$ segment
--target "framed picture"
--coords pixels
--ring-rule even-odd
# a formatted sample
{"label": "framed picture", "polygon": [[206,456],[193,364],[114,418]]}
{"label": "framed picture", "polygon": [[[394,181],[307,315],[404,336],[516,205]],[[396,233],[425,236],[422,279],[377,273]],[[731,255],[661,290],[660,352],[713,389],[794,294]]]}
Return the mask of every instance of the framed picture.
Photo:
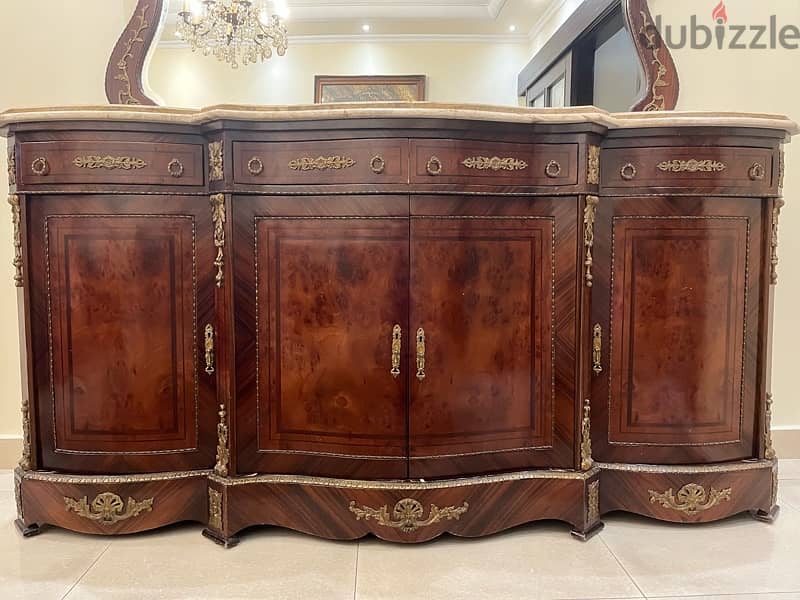
{"label": "framed picture", "polygon": [[315,79],[315,103],[360,102],[401,101],[421,101],[425,100],[426,75],[402,76],[331,76],[317,75]]}

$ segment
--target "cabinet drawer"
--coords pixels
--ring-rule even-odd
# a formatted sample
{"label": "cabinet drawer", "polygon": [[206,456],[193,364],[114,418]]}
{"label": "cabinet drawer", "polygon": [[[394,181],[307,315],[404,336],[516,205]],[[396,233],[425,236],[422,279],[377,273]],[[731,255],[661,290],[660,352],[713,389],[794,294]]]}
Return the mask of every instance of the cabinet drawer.
{"label": "cabinet drawer", "polygon": [[402,139],[391,140],[379,139],[364,139],[343,141],[273,142],[233,142],[234,166],[234,179],[236,183],[274,185],[332,184],[353,184],[408,183],[407,141]]}
{"label": "cabinet drawer", "polygon": [[463,183],[471,185],[573,185],[577,183],[578,144],[528,144],[498,143],[462,140],[412,140],[413,183]]}
{"label": "cabinet drawer", "polygon": [[203,170],[203,146],[198,144],[188,144],[112,141],[58,141],[54,142],[28,142],[21,144],[20,177],[23,185],[80,184],[173,185],[182,186],[199,186],[204,184]]}
{"label": "cabinet drawer", "polygon": [[678,147],[662,148],[643,148],[609,149],[602,152],[601,185],[605,188],[624,188],[647,187],[670,188],[703,188],[734,187],[748,193],[766,193],[772,188],[777,177],[772,151],[767,149],[722,147]]}

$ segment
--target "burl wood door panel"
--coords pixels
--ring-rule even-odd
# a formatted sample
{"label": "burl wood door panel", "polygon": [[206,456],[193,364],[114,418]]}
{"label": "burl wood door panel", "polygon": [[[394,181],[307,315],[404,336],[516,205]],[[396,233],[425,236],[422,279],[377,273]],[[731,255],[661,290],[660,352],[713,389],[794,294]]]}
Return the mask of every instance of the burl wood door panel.
{"label": "burl wood door panel", "polygon": [[646,198],[601,200],[595,232],[597,281],[593,297],[593,321],[604,328],[602,372],[593,379],[594,442],[596,458],[605,461],[660,463],[711,462],[753,458],[757,387],[757,366],[760,348],[763,237],[760,199],[712,199]]}
{"label": "burl wood door panel", "polygon": [[208,202],[201,198],[48,196],[30,198],[31,319],[34,347],[34,375],[41,468],[108,473],[175,470],[213,467],[216,421],[214,379],[201,368],[204,323],[213,323],[213,240]]}
{"label": "burl wood door panel", "polygon": [[[572,427],[575,368],[575,304],[577,271],[576,200],[571,198],[524,200],[498,199],[464,200],[461,206],[451,200],[416,202],[411,225],[411,293],[410,324],[414,333],[420,328],[425,331],[424,373],[412,373],[410,409],[410,477],[415,478],[441,477],[543,466],[567,468],[573,466]],[[416,347],[411,348],[412,367],[416,360]],[[554,365],[562,365],[558,375]]]}
{"label": "burl wood door panel", "polygon": [[410,343],[407,322],[408,272],[408,217],[325,216],[337,204],[335,199],[318,205],[313,198],[294,199],[295,215],[306,209],[310,216],[276,216],[286,204],[279,198],[235,198],[236,228],[242,231],[236,261],[238,464],[241,472],[289,473],[336,477],[405,478],[407,467],[407,362],[402,358],[397,378],[392,375],[392,343],[395,324],[401,327],[401,345]]}

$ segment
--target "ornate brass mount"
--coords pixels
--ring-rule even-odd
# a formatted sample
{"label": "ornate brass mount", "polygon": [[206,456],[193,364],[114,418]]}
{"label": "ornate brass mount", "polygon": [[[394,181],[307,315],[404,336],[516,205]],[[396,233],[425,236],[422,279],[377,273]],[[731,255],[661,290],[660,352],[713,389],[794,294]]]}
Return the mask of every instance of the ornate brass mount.
{"label": "ornate brass mount", "polygon": [[499,170],[514,171],[524,170],[528,168],[528,163],[523,160],[510,157],[501,158],[496,156],[492,157],[476,156],[464,159],[461,164],[470,169],[501,171]]}
{"label": "ornate brass mount", "polygon": [[214,473],[222,477],[227,477],[229,472],[228,467],[230,457],[228,424],[227,417],[227,412],[224,404],[220,404],[218,415],[219,419],[217,428],[218,438],[216,461],[214,469]]}
{"label": "ornate brass mount", "polygon": [[591,431],[591,404],[589,399],[586,399],[584,403],[581,436],[581,469],[586,472],[593,467],[594,463],[592,456]]}
{"label": "ornate brass mount", "polygon": [[599,495],[600,480],[596,480],[589,484],[588,489],[588,497],[587,516],[590,523],[596,522],[600,518]]}
{"label": "ornate brass mount", "polygon": [[598,375],[603,372],[602,361],[602,326],[599,324],[595,324],[593,328],[593,370],[596,375]]}
{"label": "ornate brass mount", "polygon": [[217,141],[208,143],[209,153],[209,179],[211,182],[223,180],[224,176],[223,145],[222,141]]}
{"label": "ornate brass mount", "polygon": [[416,335],[416,376],[419,381],[423,381],[426,376],[426,364],[425,357],[426,351],[425,332],[423,328],[418,328]]}
{"label": "ornate brass mount", "polygon": [[639,40],[644,47],[651,52],[652,58],[652,65],[656,67],[655,77],[651,88],[652,99],[641,111],[662,111],[666,110],[666,99],[664,95],[660,93],[660,89],[667,86],[665,77],[668,73],[668,69],[659,55],[661,49],[657,41],[658,30],[649,19],[648,15],[645,11],[641,11],[642,25],[639,31]]}
{"label": "ornate brass mount", "polygon": [[440,175],[443,169],[443,165],[440,159],[436,156],[432,156],[427,163],[426,166],[427,173],[432,176],[436,176]]}
{"label": "ornate brass mount", "polygon": [[401,353],[402,339],[402,330],[400,325],[396,324],[393,328],[392,336],[391,355],[391,363],[392,367],[390,373],[394,378],[398,378],[400,374]]}
{"label": "ornate brass mount", "polygon": [[86,496],[78,500],[68,497],[64,497],[65,506],[67,511],[73,511],[80,516],[106,525],[110,525],[137,516],[143,512],[151,512],[155,500],[151,498],[139,501],[129,496],[126,506],[121,497],[111,492],[105,492],[97,495],[90,504]]}
{"label": "ornate brass mount", "polygon": [[135,170],[144,168],[149,164],[144,160],[138,157],[122,156],[111,156],[89,155],[87,156],[77,156],[73,159],[72,164],[79,168],[94,169],[101,169],[113,170],[117,169],[126,170]]}
{"label": "ornate brass mount", "polygon": [[224,257],[225,235],[224,225],[226,220],[225,205],[225,198],[224,194],[216,194],[211,196],[210,200],[212,207],[212,218],[214,225],[214,245],[217,250],[217,254],[214,263],[217,270],[215,281],[218,288],[222,287],[224,279]]}
{"label": "ornate brass mount", "polygon": [[19,196],[15,194],[8,195],[8,201],[12,210],[12,217],[14,252],[14,257],[12,263],[14,270],[14,283],[16,287],[23,287],[22,258],[21,227],[21,210]]}
{"label": "ornate brass mount", "polygon": [[296,171],[325,170],[331,169],[338,170],[349,168],[355,165],[356,161],[350,157],[337,155],[335,156],[320,156],[316,158],[304,157],[298,159],[294,159],[289,162],[289,168]]}
{"label": "ornate brass mount", "polygon": [[356,521],[374,519],[379,525],[399,529],[405,533],[414,532],[420,528],[432,525],[444,520],[458,520],[469,508],[468,502],[464,502],[459,508],[455,506],[440,508],[432,503],[428,517],[424,518],[424,506],[418,501],[410,498],[406,498],[396,502],[390,514],[387,504],[377,509],[365,506],[358,507],[355,501],[350,501],[349,510],[356,515]]}
{"label": "ornate brass mount", "polygon": [[585,280],[586,286],[591,288],[593,285],[593,256],[594,234],[594,227],[596,219],[596,213],[599,200],[598,196],[587,196],[584,212],[584,243],[586,254],[584,263],[585,269]]}
{"label": "ornate brass mount", "polygon": [[600,172],[600,147],[598,146],[590,145],[588,149],[588,162],[587,183],[591,185],[595,185],[599,184]]}
{"label": "ornate brass mount", "polygon": [[209,375],[213,375],[215,371],[215,363],[214,346],[215,342],[214,333],[214,327],[210,324],[206,324],[204,331],[204,340],[205,362],[206,363],[205,372]]}
{"label": "ornate brass mount", "polygon": [[560,163],[554,160],[550,160],[546,166],[545,171],[546,176],[550,178],[556,178],[560,175],[562,171],[562,167]]}
{"label": "ornate brass mount", "polygon": [[39,176],[47,176],[50,172],[50,168],[48,160],[44,157],[37,157],[32,161],[31,166],[31,170],[34,175]]}
{"label": "ornate brass mount", "polygon": [[659,503],[665,508],[677,511],[692,516],[715,507],[723,501],[731,501],[732,488],[720,490],[711,487],[709,493],[702,485],[691,483],[684,486],[675,494],[672,488],[663,493],[649,490],[651,504]]}
{"label": "ornate brass mount", "polygon": [[221,531],[223,526],[222,507],[223,498],[222,493],[209,487],[208,494],[209,527],[214,530]]}
{"label": "ornate brass mount", "polygon": [[660,171],[673,173],[688,172],[692,173],[701,172],[721,172],[727,170],[727,165],[723,162],[711,160],[699,160],[695,159],[685,160],[678,160],[664,161],[656,165]]}
{"label": "ornate brass mount", "polygon": [[771,393],[766,394],[765,416],[764,421],[764,443],[765,451],[764,456],[766,460],[774,460],[778,457],[774,447],[772,432],[772,419],[773,397]]}

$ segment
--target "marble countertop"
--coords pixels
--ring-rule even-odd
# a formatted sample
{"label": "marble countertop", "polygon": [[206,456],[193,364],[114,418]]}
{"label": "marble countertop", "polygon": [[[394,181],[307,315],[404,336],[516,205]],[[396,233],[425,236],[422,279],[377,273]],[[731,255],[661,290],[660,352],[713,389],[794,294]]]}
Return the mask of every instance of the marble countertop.
{"label": "marble countertop", "polygon": [[800,126],[786,116],[748,113],[670,111],[666,112],[611,113],[592,106],[557,109],[540,109],[520,107],[471,104],[452,104],[428,102],[381,102],[377,103],[350,103],[318,105],[268,106],[217,105],[201,109],[190,109],[128,105],[52,107],[13,109],[0,113],[0,129],[17,123],[49,121],[82,120],[97,120],[181,124],[202,124],[222,119],[260,121],[303,121],[363,118],[439,118],[526,124],[545,123],[593,123],[613,129],[698,126],[760,128],[782,130],[789,135],[800,133]]}

